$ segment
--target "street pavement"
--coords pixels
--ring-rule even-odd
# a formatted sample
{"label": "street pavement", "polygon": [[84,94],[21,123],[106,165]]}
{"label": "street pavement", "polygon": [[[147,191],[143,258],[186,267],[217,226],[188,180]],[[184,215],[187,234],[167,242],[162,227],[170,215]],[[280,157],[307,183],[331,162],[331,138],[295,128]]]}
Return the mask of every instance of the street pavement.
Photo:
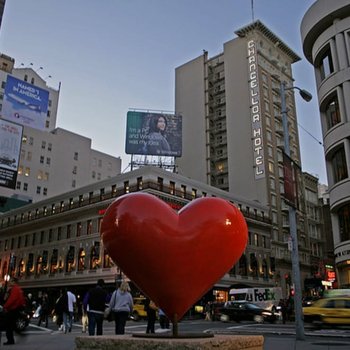
{"label": "street pavement", "polygon": [[[290,324],[285,327],[279,327],[283,325],[275,325],[275,327],[254,327],[254,324],[249,325],[223,324],[219,322],[214,322],[200,320],[196,321],[184,321],[180,323],[179,331],[187,332],[200,331],[211,332],[215,334],[223,333],[226,334],[262,334],[264,337],[264,350],[333,350],[350,349],[350,339],[349,332],[345,333],[336,331],[323,334],[319,332],[316,336],[307,335],[314,333],[305,332],[306,336],[304,341],[297,341],[293,333],[294,325]],[[88,336],[87,333],[82,333],[82,326],[78,323],[74,324],[72,332],[65,334],[58,330],[54,324],[50,324],[48,328],[40,327],[36,326],[36,320],[27,328],[24,334],[15,336],[16,344],[11,346],[5,346],[1,345],[7,340],[3,332],[0,348],[18,350],[75,350],[75,338],[79,336]],[[126,333],[144,333],[146,328],[146,322],[132,322],[127,322]],[[114,335],[114,323],[104,322],[104,335]],[[161,332],[157,324],[156,332]]]}

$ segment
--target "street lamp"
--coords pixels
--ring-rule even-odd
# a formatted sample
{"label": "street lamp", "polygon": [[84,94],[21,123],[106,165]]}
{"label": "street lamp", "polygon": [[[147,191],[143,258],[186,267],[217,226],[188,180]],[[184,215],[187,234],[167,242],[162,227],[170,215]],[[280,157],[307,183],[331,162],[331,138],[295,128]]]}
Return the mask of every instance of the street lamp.
{"label": "street lamp", "polygon": [[[302,311],[302,300],[301,281],[299,261],[298,243],[296,219],[296,208],[292,205],[289,204],[289,224],[290,234],[292,241],[292,269],[294,284],[294,292],[295,290],[294,299],[295,320],[296,330],[296,339],[301,340],[305,339],[303,318]],[[280,85],[281,105],[282,122],[284,135],[284,152],[290,159],[290,153],[289,134],[287,113],[286,100],[286,91],[288,90],[297,89],[304,100],[308,102],[312,99],[312,95],[307,91],[294,86],[290,87],[286,87],[286,82],[282,81]]]}

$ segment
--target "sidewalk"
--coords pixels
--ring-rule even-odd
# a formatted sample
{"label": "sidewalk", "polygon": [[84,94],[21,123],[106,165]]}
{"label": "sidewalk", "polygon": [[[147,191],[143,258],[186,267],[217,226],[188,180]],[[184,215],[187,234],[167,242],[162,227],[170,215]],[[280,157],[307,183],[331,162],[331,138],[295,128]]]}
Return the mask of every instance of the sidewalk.
{"label": "sidewalk", "polygon": [[321,339],[312,337],[306,337],[305,341],[296,340],[295,337],[274,337],[264,336],[264,350],[335,350],[339,350],[344,349],[345,350],[350,348],[350,343],[349,338],[339,339],[325,338]]}

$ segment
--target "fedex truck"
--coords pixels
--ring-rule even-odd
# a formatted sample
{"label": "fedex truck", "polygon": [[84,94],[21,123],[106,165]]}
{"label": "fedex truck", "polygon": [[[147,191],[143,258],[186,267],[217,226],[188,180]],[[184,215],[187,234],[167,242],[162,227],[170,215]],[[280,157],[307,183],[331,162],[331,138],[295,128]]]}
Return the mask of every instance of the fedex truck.
{"label": "fedex truck", "polygon": [[230,289],[229,293],[231,300],[238,301],[246,301],[251,302],[262,308],[274,311],[276,311],[277,307],[279,303],[280,299],[282,299],[282,289],[279,287],[273,287],[271,288],[246,288]]}

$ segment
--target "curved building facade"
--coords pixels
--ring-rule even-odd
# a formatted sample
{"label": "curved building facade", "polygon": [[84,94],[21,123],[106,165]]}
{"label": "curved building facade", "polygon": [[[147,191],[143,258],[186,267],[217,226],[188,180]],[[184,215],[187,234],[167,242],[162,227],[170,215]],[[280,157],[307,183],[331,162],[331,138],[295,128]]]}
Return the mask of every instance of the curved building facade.
{"label": "curved building facade", "polygon": [[301,33],[304,53],[309,62],[314,65],[322,129],[329,189],[331,215],[334,240],[336,265],[338,274],[338,284],[342,287],[350,287],[350,0],[317,0],[309,9],[304,16],[301,25]]}

